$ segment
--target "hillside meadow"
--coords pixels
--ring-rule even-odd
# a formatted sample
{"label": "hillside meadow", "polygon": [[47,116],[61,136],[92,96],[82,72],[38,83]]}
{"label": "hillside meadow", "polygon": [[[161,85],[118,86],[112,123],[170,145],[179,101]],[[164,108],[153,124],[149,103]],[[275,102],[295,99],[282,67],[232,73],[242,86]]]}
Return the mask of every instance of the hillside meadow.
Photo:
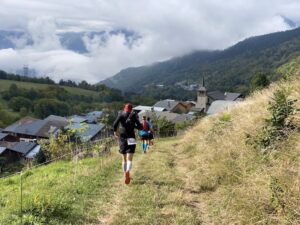
{"label": "hillside meadow", "polygon": [[[32,88],[41,90],[46,89],[52,86],[53,86],[57,87],[58,85],[41,84],[37,83],[25,82],[10,80],[0,80],[0,89],[1,91],[5,91],[9,89],[9,88],[12,84],[16,84],[19,88],[29,89]],[[94,91],[82,89],[81,88],[62,86],[58,86],[63,88],[67,91],[72,94],[82,95],[89,96],[96,96],[98,93]]]}
{"label": "hillside meadow", "polygon": [[117,166],[116,153],[98,158],[91,158],[78,161],[63,161],[55,162],[45,166],[42,166],[36,169],[23,171],[22,178],[22,199],[21,196],[21,178],[20,174],[4,179],[0,179],[0,224],[28,224],[84,224],[94,221],[99,212],[95,206],[99,202],[105,202],[112,198],[112,193],[109,192],[110,186],[110,179],[113,179],[117,175],[116,170]]}
{"label": "hillside meadow", "polygon": [[189,185],[199,191],[199,200],[202,204],[206,213],[209,223],[218,224],[300,224],[300,218],[300,135],[298,131],[300,124],[299,112],[289,118],[297,128],[285,137],[277,141],[275,148],[268,152],[261,151],[248,143],[248,137],[256,137],[260,135],[266,125],[266,119],[271,119],[270,102],[274,101],[274,94],[277,90],[286,89],[290,94],[288,99],[295,100],[295,109],[300,110],[300,103],[299,58],[294,61],[281,67],[280,70],[285,73],[290,80],[286,82],[273,83],[270,88],[255,93],[245,101],[224,114],[205,118],[184,136],[180,143],[184,158],[180,164],[184,169],[188,171]]}

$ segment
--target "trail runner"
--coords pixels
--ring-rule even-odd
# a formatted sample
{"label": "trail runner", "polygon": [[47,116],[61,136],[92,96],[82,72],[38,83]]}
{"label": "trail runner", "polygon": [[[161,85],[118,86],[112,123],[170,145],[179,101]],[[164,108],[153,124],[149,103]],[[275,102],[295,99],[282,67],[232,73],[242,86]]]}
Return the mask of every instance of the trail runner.
{"label": "trail runner", "polygon": [[[142,125],[140,122],[136,113],[132,111],[132,104],[128,103],[124,106],[124,111],[118,116],[113,124],[114,135],[117,139],[118,137],[119,145],[120,149],[119,150],[123,157],[122,162],[122,168],[124,173],[125,179],[125,184],[129,184],[130,182],[130,172],[132,168],[133,155],[134,155],[136,147],[135,128],[140,130],[142,129]],[[120,124],[120,129],[119,127]]]}
{"label": "trail runner", "polygon": [[149,144],[149,132],[150,128],[145,116],[143,116],[142,123],[142,129],[139,133],[140,136],[142,140],[142,150],[145,154],[147,152]]}
{"label": "trail runner", "polygon": [[149,132],[149,138],[148,136],[149,140],[149,147],[154,145],[154,140],[153,142],[154,138],[154,134],[153,123],[150,119],[150,117],[147,117],[147,121],[149,126],[149,130],[148,134]]}

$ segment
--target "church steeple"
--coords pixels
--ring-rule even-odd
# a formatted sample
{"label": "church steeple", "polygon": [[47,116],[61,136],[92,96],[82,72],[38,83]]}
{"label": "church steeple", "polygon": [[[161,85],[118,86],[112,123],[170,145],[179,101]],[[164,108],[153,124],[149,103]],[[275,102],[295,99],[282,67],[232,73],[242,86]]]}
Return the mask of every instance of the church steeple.
{"label": "church steeple", "polygon": [[201,80],[200,87],[205,87],[204,76],[203,76]]}
{"label": "church steeple", "polygon": [[197,91],[197,99],[196,108],[203,109],[206,111],[207,104],[208,102],[207,91],[205,87],[204,77],[202,77],[199,87]]}
{"label": "church steeple", "polygon": [[[199,92],[206,92],[205,84],[204,77],[205,76],[203,76],[200,83],[198,90],[198,95],[201,94]],[[205,93],[201,93],[203,94]]]}

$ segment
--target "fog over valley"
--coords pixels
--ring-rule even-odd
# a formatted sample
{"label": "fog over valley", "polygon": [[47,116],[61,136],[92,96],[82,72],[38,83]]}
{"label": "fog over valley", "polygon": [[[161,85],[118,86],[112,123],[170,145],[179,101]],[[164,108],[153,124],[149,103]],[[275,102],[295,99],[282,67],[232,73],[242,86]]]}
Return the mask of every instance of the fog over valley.
{"label": "fog over valley", "polygon": [[150,1],[142,0],[106,1],[90,0],[86,1],[70,0],[45,2],[34,0],[2,0],[0,4],[0,69],[13,73],[22,73],[23,65],[28,65],[32,75],[41,76],[48,76],[57,81],[61,79],[70,79],[76,81],[84,79],[91,83],[95,83],[113,75],[128,67],[134,67],[149,64],[179,56],[198,50],[206,50],[223,49],[251,36],[292,29],[299,25],[300,17],[300,2],[295,0],[260,1],[256,0],[245,1],[237,0],[226,2],[220,0],[208,1],[187,0],[183,3],[179,0],[167,0],[162,2],[157,0]]}

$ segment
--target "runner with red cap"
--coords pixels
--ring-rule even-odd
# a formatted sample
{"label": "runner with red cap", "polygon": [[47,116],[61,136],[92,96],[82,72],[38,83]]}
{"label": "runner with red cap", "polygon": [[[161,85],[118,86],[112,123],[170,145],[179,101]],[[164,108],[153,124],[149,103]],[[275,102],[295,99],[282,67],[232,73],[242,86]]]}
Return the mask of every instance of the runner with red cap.
{"label": "runner with red cap", "polygon": [[125,177],[125,184],[129,184],[130,182],[130,172],[132,168],[133,153],[134,154],[135,153],[136,145],[136,141],[134,129],[136,128],[140,130],[142,129],[142,125],[139,120],[137,114],[132,111],[132,104],[128,103],[124,105],[124,111],[120,114],[118,116],[113,124],[114,136],[118,138],[120,150],[118,151],[122,154],[123,158],[122,163],[122,167]]}

